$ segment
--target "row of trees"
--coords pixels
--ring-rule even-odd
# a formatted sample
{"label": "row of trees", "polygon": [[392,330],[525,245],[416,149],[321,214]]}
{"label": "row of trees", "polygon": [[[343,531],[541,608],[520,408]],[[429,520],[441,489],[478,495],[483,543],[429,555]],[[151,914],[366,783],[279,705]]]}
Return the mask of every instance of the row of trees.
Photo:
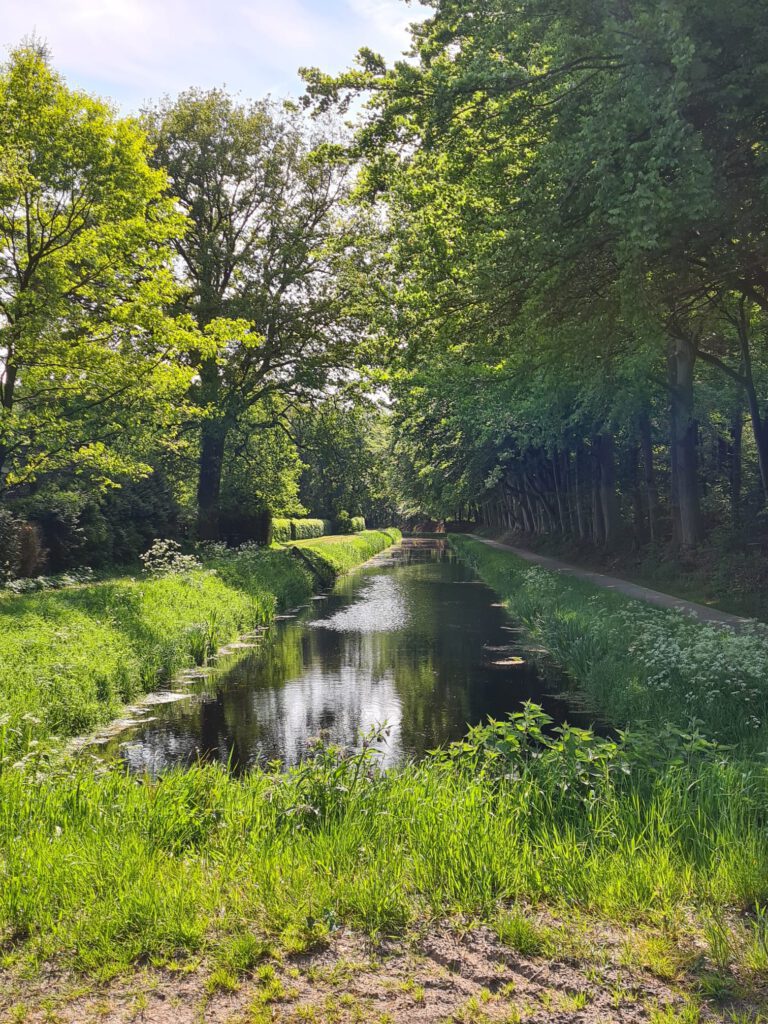
{"label": "row of trees", "polygon": [[[300,112],[266,102],[238,103],[223,91],[190,91],[145,110],[140,119],[120,118],[109,104],[68,87],[52,66],[46,49],[33,41],[18,47],[0,69],[0,541],[8,573],[12,547],[19,572],[39,570],[46,547],[51,569],[80,562],[130,559],[158,534],[241,540],[262,534],[266,514],[374,513],[387,504],[371,468],[378,442],[369,426],[383,418],[377,405],[361,399],[357,372],[364,333],[363,266],[353,255],[366,224],[349,200],[351,165],[327,121],[309,131]],[[358,449],[357,463],[324,482],[322,467],[345,447]]]}
{"label": "row of trees", "polygon": [[610,546],[631,532],[637,542],[672,540],[685,549],[697,545],[713,525],[744,527],[763,511],[768,491],[768,111],[768,3],[620,0],[432,0],[433,16],[413,30],[413,58],[390,68],[365,51],[355,69],[336,78],[306,70],[310,102],[322,112],[367,93],[367,111],[354,148],[364,165],[360,187],[389,229],[380,330],[393,340],[397,475],[407,510],[446,516],[473,514],[494,525],[529,532],[558,532]]}

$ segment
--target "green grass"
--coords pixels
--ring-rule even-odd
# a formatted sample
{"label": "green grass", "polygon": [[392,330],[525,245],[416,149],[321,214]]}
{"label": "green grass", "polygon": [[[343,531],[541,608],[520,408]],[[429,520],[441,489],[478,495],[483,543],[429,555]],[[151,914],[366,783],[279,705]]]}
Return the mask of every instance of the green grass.
{"label": "green grass", "polygon": [[[239,779],[219,766],[138,778],[118,770],[31,757],[0,772],[0,965],[24,970],[52,961],[96,977],[109,977],[139,963],[194,964],[203,958],[211,967],[211,988],[236,988],[242,975],[270,971],[269,956],[321,946],[342,925],[376,936],[421,932],[432,920],[486,921],[507,945],[529,956],[561,956],[574,923],[597,919],[636,929],[626,960],[667,977],[687,971],[703,954],[715,966],[720,987],[760,978],[768,963],[768,772],[760,762],[727,752],[681,730],[606,738],[573,728],[554,729],[539,709],[529,706],[508,720],[475,727],[464,741],[412,764],[381,773],[368,753],[346,754],[319,746],[314,758],[289,772],[256,770]],[[568,583],[566,597],[555,597],[563,580],[529,575],[508,556],[458,541],[465,554],[501,554],[503,560],[477,561],[532,629],[560,639],[559,657],[582,656],[607,639],[619,642],[610,616],[626,611]],[[303,566],[286,551],[226,558],[198,582],[211,581],[236,595],[255,594],[255,577],[273,596],[285,574]],[[384,542],[378,537],[322,539],[299,546],[325,556],[334,572],[360,560]],[[612,665],[633,660],[626,629]]]}
{"label": "green grass", "polygon": [[394,527],[383,530],[367,530],[360,533],[341,536],[329,536],[295,542],[290,546],[298,551],[311,567],[314,572],[325,582],[329,582],[338,575],[347,571],[385,549],[389,545],[401,539],[401,532]]}
{"label": "green grass", "polygon": [[[279,608],[297,605],[309,596],[319,575],[325,581],[369,556],[370,540],[349,548],[351,537],[327,538],[313,557],[313,570],[288,551],[246,549],[212,558],[203,569],[157,577],[123,578],[65,589],[0,597],[0,763],[20,757],[51,737],[68,737],[87,731],[117,715],[124,704],[168,680],[183,667],[203,663],[221,645],[252,628],[268,623]],[[374,535],[381,548],[392,541],[384,533]]]}
{"label": "green grass", "polygon": [[[768,780],[763,769],[745,769],[704,754],[671,766],[636,758],[630,747],[573,730],[545,739],[541,714],[531,707],[510,722],[477,729],[449,752],[382,774],[363,755],[347,756],[322,748],[314,761],[280,775],[256,770],[239,781],[213,765],[171,772],[154,781],[113,770],[98,774],[80,767],[35,778],[32,770],[11,769],[0,776],[0,940],[7,962],[56,960],[95,975],[113,973],[140,961],[162,962],[202,954],[235,976],[274,949],[299,950],[324,943],[331,928],[345,924],[375,935],[398,935],[416,923],[451,914],[490,922],[511,946],[551,956],[552,932],[529,926],[511,906],[546,904],[564,916],[573,911],[626,922],[711,922],[713,914],[733,908],[748,911],[768,899]],[[736,919],[733,949],[760,948],[759,921],[746,914]]]}
{"label": "green grass", "polygon": [[743,751],[758,752],[768,750],[768,630],[760,625],[741,633],[704,624],[675,610],[664,610],[527,563],[510,552],[500,551],[465,536],[450,536],[452,547],[502,596],[513,617],[522,623],[530,637],[541,644],[587,697],[592,707],[614,725],[667,730],[670,725],[686,730],[696,729],[721,742],[739,745]]}

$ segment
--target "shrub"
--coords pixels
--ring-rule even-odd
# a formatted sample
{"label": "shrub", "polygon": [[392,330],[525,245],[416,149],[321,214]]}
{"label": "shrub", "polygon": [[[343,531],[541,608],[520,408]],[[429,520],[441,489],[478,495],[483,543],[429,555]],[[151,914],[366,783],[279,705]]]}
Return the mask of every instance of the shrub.
{"label": "shrub", "polygon": [[291,522],[291,539],[296,540],[310,539],[323,536],[325,531],[324,521],[320,519],[293,519]]}
{"label": "shrub", "polygon": [[141,555],[145,570],[148,574],[157,576],[177,574],[198,570],[202,567],[200,561],[193,555],[183,554],[179,543],[172,540],[156,539],[148,551]]}
{"label": "shrub", "polygon": [[10,512],[4,509],[0,509],[0,580],[6,580],[14,578],[18,574],[20,550],[19,524]]}
{"label": "shrub", "polygon": [[343,535],[354,533],[353,524],[353,520],[347,511],[342,510],[337,514],[334,532]]}
{"label": "shrub", "polygon": [[366,522],[364,516],[353,516],[351,519],[352,532],[358,533],[363,532],[366,528]]}
{"label": "shrub", "polygon": [[283,543],[290,541],[292,537],[291,520],[286,518],[272,518],[272,540],[276,542]]}

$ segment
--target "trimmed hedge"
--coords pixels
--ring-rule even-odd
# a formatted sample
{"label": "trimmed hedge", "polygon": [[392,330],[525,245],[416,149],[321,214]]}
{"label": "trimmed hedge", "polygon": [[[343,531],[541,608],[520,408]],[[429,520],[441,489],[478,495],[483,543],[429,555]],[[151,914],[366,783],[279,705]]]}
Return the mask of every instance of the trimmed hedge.
{"label": "trimmed hedge", "polygon": [[344,521],[333,522],[332,520],[307,518],[303,519],[273,518],[272,523],[272,538],[274,542],[283,543],[298,540],[312,539],[327,535],[343,533],[360,533],[366,531],[366,522],[363,516],[349,517],[344,513]]}
{"label": "trimmed hedge", "polygon": [[285,543],[291,540],[292,535],[291,526],[291,520],[284,518],[273,518],[272,523],[272,540],[276,542]]}
{"label": "trimmed hedge", "polygon": [[320,519],[293,519],[291,522],[291,540],[298,540],[310,539],[320,537],[325,534],[325,522]]}

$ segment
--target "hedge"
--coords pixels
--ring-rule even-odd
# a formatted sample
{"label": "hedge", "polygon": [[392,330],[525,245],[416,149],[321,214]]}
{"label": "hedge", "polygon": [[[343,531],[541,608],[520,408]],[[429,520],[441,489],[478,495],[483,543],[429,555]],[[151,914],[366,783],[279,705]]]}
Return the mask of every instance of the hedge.
{"label": "hedge", "polygon": [[351,520],[352,528],[353,532],[357,533],[362,532],[366,530],[366,524],[364,516],[353,516]]}
{"label": "hedge", "polygon": [[287,542],[291,540],[291,520],[284,518],[273,518],[272,523],[272,537],[273,541],[283,543]]}
{"label": "hedge", "polygon": [[325,532],[325,524],[323,520],[319,519],[293,519],[291,522],[291,540],[298,540],[309,539],[323,536]]}

